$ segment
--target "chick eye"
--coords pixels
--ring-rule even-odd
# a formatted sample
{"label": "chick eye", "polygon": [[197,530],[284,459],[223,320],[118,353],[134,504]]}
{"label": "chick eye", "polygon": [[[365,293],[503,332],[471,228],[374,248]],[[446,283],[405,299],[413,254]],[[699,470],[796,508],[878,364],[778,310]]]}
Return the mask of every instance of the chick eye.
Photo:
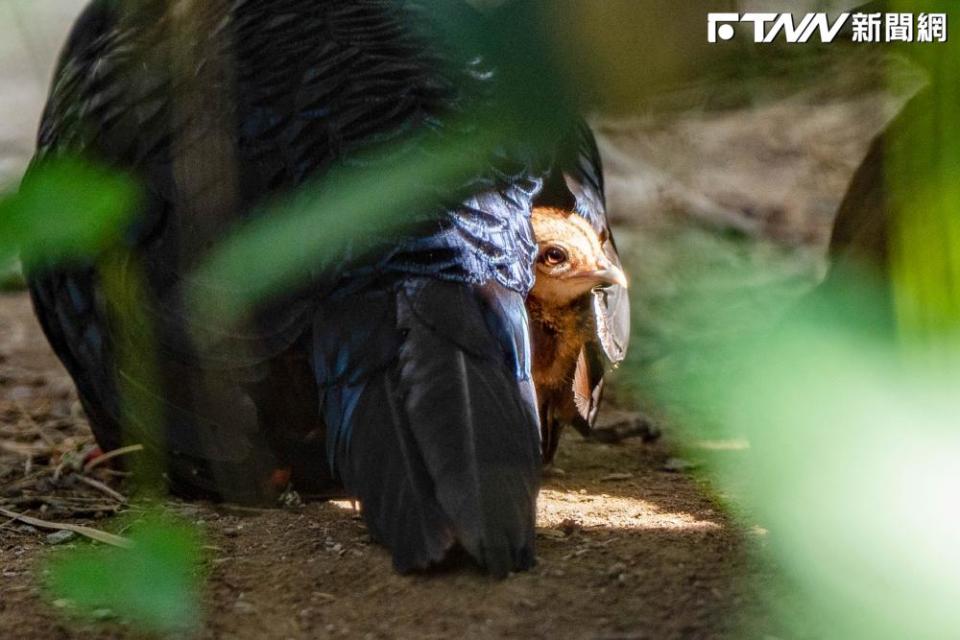
{"label": "chick eye", "polygon": [[549,266],[555,266],[567,261],[568,257],[566,251],[558,247],[548,247],[543,253],[542,258],[543,262]]}

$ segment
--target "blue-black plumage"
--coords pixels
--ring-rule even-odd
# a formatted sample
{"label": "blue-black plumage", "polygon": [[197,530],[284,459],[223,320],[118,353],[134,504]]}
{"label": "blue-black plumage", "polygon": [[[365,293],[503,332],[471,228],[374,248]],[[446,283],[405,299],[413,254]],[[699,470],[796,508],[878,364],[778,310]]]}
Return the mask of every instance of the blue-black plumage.
{"label": "blue-black plumage", "polygon": [[[241,328],[205,327],[221,343],[200,348],[191,336],[184,299],[195,266],[216,242],[250,217],[271,214],[265,204],[345,165],[378,170],[377,149],[389,146],[393,163],[424,152],[418,140],[448,136],[463,115],[495,93],[496,75],[475,55],[449,48],[426,6],[398,0],[214,0],[202,3],[124,3],[95,0],[77,22],[56,72],[38,139],[37,165],[58,154],[82,154],[139,178],[145,197],[124,246],[144,275],[142,314],[153,324],[158,376],[141,380],[119,357],[125,333],[105,301],[100,255],[83,264],[29,266],[34,306],[51,343],[75,381],[97,439],[106,450],[132,439],[166,454],[169,484],[180,492],[245,500],[270,499],[267,480],[274,468],[290,466],[301,488],[341,487],[359,498],[371,533],[390,548],[398,570],[422,569],[440,561],[458,544],[495,576],[527,568],[534,563],[534,519],[541,461],[536,401],[530,371],[530,336],[523,301],[532,284],[536,251],[529,215],[544,174],[537,151],[504,150],[453,193],[433,193],[433,205],[408,213],[406,231],[377,239],[360,261],[345,246],[340,263],[325,265],[297,289],[268,300]],[[137,415],[124,415],[119,380],[156,400],[162,423],[158,432]]]}

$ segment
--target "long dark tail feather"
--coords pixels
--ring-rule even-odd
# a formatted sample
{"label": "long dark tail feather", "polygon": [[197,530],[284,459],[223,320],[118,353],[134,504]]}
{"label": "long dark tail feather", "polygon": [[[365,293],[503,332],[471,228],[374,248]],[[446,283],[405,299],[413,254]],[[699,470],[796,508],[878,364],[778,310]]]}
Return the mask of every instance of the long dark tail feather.
{"label": "long dark tail feather", "polygon": [[451,516],[460,544],[494,575],[504,575],[511,570],[528,568],[533,558],[533,535],[539,456],[535,422],[521,393],[520,384],[504,360],[502,348],[487,328],[487,344],[463,345],[454,342],[446,331],[482,336],[483,326],[468,330],[471,323],[483,323],[480,307],[460,290],[448,286],[423,293],[427,310],[441,305],[449,311],[463,313],[457,328],[429,326],[410,305],[398,320],[408,333],[400,356],[402,391],[415,438],[435,484],[436,496],[444,511]]}
{"label": "long dark tail feather", "polygon": [[[382,347],[393,341],[381,339],[384,332],[394,332],[398,339],[389,363],[364,353],[361,345],[353,344],[345,332],[337,357],[326,356],[326,362],[341,365],[342,383],[327,388],[325,412],[329,428],[336,432],[335,466],[347,488],[360,498],[371,534],[392,549],[395,566],[402,571],[426,568],[441,561],[457,542],[485,569],[497,577],[534,564],[535,503],[540,471],[539,437],[533,390],[526,372],[527,336],[522,298],[508,291],[424,279],[398,285],[391,293],[392,313],[368,312],[360,322],[380,322],[378,338]],[[344,365],[343,348],[366,366],[381,361],[383,367],[364,376]],[[320,351],[334,346],[328,334],[317,340]]]}
{"label": "long dark tail feather", "polygon": [[385,371],[364,386],[360,402],[353,413],[353,427],[347,459],[339,466],[344,484],[360,498],[367,523],[373,537],[392,549],[395,568],[401,572],[423,569],[442,561],[456,540],[451,520],[445,515],[434,497],[433,484],[419,451],[402,406],[396,371]]}

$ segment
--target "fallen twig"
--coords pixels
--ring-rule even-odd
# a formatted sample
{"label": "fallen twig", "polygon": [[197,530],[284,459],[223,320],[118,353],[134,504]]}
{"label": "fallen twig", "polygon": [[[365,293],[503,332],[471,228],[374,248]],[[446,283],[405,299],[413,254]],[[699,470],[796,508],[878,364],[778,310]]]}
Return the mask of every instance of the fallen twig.
{"label": "fallen twig", "polygon": [[75,475],[79,480],[87,485],[96,489],[116,500],[122,503],[126,503],[127,499],[125,496],[99,481],[92,478],[81,475]]}
{"label": "fallen twig", "polygon": [[96,457],[87,462],[83,469],[84,473],[87,473],[97,466],[114,458],[128,454],[143,451],[145,447],[141,444],[135,444],[113,450]]}
{"label": "fallen twig", "polygon": [[121,548],[132,548],[133,544],[129,539],[86,526],[67,523],[57,523],[44,520],[0,508],[0,514],[10,518],[14,518],[26,524],[47,529],[71,531],[97,541]]}

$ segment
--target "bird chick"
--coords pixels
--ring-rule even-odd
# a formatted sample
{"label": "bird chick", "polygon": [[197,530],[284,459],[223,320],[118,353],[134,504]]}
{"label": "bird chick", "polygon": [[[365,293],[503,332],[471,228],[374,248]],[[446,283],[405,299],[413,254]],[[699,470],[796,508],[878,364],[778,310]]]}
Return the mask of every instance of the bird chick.
{"label": "bird chick", "polygon": [[595,289],[617,285],[627,288],[627,279],[621,267],[605,252],[603,239],[585,219],[575,213],[558,208],[538,207],[532,210],[532,223],[538,247],[535,283],[526,301],[531,326],[533,357],[533,374],[540,416],[544,460],[549,463],[555,454],[563,426],[570,424],[582,432],[588,431],[592,420],[591,409],[600,399],[592,397],[603,372],[603,365],[594,349],[588,348],[599,340],[592,293]]}

